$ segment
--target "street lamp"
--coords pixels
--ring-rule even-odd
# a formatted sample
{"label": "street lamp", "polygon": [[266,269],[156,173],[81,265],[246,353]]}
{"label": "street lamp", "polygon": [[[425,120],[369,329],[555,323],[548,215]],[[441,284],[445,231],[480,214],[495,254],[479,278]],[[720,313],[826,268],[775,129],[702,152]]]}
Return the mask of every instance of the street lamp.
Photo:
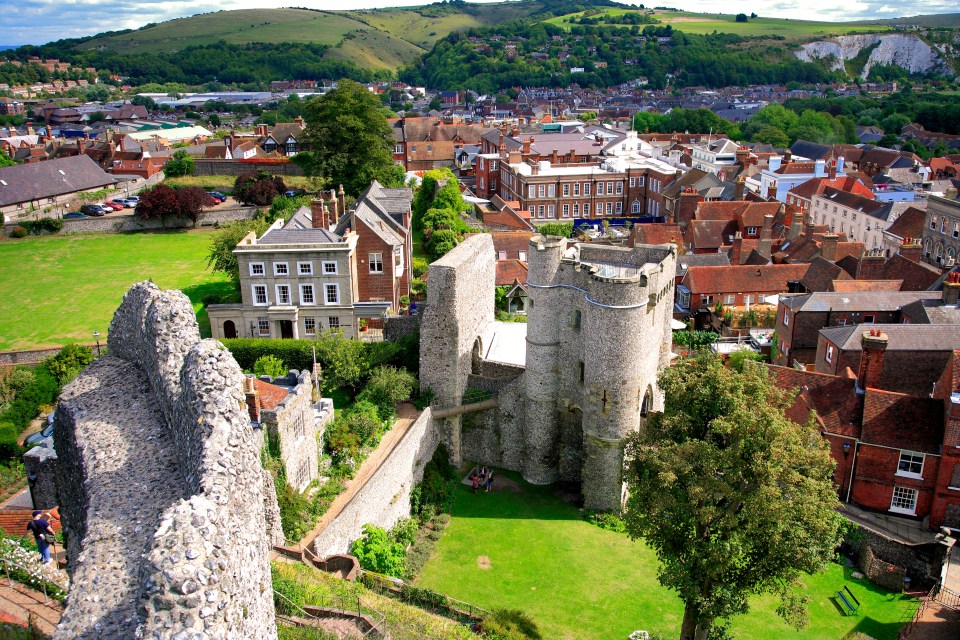
{"label": "street lamp", "polygon": [[100,349],[100,344],[99,339],[100,335],[99,331],[94,331],[93,334],[93,338],[94,336],[96,343],[97,355],[99,358],[101,354]]}

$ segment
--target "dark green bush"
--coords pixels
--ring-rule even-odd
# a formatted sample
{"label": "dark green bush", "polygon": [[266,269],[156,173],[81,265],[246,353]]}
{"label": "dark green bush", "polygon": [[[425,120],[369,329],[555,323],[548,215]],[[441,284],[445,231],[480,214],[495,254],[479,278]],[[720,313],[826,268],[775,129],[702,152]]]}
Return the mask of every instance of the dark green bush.
{"label": "dark green bush", "polygon": [[372,371],[363,390],[358,396],[358,400],[372,403],[378,410],[380,419],[385,420],[392,419],[396,411],[396,404],[409,398],[416,385],[416,378],[406,370],[388,366],[380,366]]}
{"label": "dark green bush", "polygon": [[573,233],[573,222],[567,223],[554,222],[540,225],[537,225],[537,232],[546,235],[565,237],[572,237]]}
{"label": "dark green bush", "polygon": [[455,468],[449,462],[449,456],[445,447],[440,444],[429,462],[425,465],[423,479],[411,491],[411,513],[424,521],[439,513],[449,513],[452,509],[459,480]]}
{"label": "dark green bush", "polygon": [[94,360],[92,348],[82,345],[72,343],[66,345],[55,355],[43,361],[43,365],[57,380],[60,385],[64,385],[75,377],[88,365]]}
{"label": "dark green bush", "polygon": [[487,639],[504,640],[541,640],[542,636],[537,625],[529,615],[520,610],[497,609],[481,623],[482,636]]}
{"label": "dark green bush", "polygon": [[56,233],[62,230],[64,226],[64,220],[57,218],[42,218],[37,220],[24,222],[23,227],[27,228],[29,232],[35,235],[39,235],[43,233]]}
{"label": "dark green bush", "polygon": [[18,226],[13,228],[9,234],[10,238],[25,238],[30,233],[27,229],[22,226]]}
{"label": "dark green bush", "polygon": [[43,365],[35,370],[32,383],[20,390],[0,414],[0,423],[10,423],[17,429],[18,433],[23,431],[38,414],[42,406],[52,404],[59,393],[60,385],[57,380]]}

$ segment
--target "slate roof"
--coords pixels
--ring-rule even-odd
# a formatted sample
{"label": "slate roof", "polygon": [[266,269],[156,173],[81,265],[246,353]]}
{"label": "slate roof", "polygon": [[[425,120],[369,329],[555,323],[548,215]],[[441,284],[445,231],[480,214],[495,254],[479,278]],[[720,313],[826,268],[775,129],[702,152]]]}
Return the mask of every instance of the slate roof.
{"label": "slate roof", "polygon": [[692,220],[689,225],[688,232],[689,242],[695,250],[714,250],[732,243],[732,238],[739,228],[736,220]]}
{"label": "slate roof", "polygon": [[375,180],[359,198],[349,215],[340,215],[335,231],[339,235],[345,235],[348,228],[356,229],[357,223],[356,219],[364,224],[380,237],[388,245],[404,245],[408,231],[403,224],[404,215],[410,210],[412,198],[412,190],[407,188],[385,188]]}
{"label": "slate roof", "polygon": [[909,446],[911,450],[927,453],[940,454],[943,441],[944,429],[943,419],[944,413],[942,401],[930,398],[915,397],[903,394],[871,389],[866,389],[862,420],[861,438],[864,442],[899,449],[904,447],[905,436],[909,435]]}
{"label": "slate roof", "polygon": [[792,155],[809,159],[814,160],[826,159],[830,155],[832,150],[830,146],[823,145],[808,141],[799,139],[791,145],[790,150]]}
{"label": "slate roof", "polygon": [[[888,337],[887,351],[952,351],[960,349],[960,325],[954,324],[943,325],[923,324],[869,324],[869,329],[877,329],[885,333]],[[848,325],[821,329],[820,334],[844,351],[862,351],[861,337],[866,325]]]}
{"label": "slate roof", "polygon": [[829,291],[833,285],[836,279],[847,280],[851,280],[850,275],[845,272],[835,264],[821,257],[817,257],[810,264],[809,268],[801,281],[801,285],[808,291]]}
{"label": "slate roof", "polygon": [[910,318],[911,322],[918,324],[960,324],[960,309],[955,305],[943,305],[940,292],[931,292],[936,298],[919,300],[904,306],[902,313],[904,317]]}
{"label": "slate roof", "polygon": [[822,430],[829,433],[858,437],[860,432],[860,411],[857,400],[855,379],[777,366],[769,366],[777,386],[783,390],[799,392],[793,404],[786,413],[793,421],[804,424],[812,411],[816,411],[816,421]]}
{"label": "slate roof", "polygon": [[0,206],[8,206],[112,185],[117,182],[116,178],[104,172],[93,159],[84,154],[40,162],[0,168]]}
{"label": "slate roof", "polygon": [[707,254],[686,254],[678,256],[676,262],[676,276],[681,278],[686,274],[689,267],[696,266],[730,266],[730,261],[727,255],[722,253],[709,253]]}
{"label": "slate roof", "polygon": [[307,244],[336,243],[343,242],[341,237],[324,229],[292,227],[294,228],[283,227],[285,228],[269,230],[256,242],[260,245],[281,244]]}
{"label": "slate roof", "polygon": [[820,292],[798,295],[789,295],[781,297],[781,302],[796,312],[860,311],[894,311],[918,300],[929,299],[940,300],[942,295],[938,292],[918,291],[901,291],[897,292],[855,292],[851,293],[827,292]]}

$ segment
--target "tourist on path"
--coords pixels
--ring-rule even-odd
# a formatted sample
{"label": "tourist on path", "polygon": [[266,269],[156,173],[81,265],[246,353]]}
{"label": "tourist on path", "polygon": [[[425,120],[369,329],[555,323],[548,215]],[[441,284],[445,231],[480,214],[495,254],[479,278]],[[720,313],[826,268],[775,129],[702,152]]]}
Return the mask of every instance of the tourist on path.
{"label": "tourist on path", "polygon": [[55,540],[55,533],[51,528],[49,522],[43,518],[41,510],[36,510],[32,512],[33,518],[27,525],[26,528],[33,533],[40,554],[44,563],[51,563],[50,542]]}
{"label": "tourist on path", "polygon": [[492,488],[493,480],[493,473],[491,469],[487,475],[485,485],[485,492],[490,492]]}

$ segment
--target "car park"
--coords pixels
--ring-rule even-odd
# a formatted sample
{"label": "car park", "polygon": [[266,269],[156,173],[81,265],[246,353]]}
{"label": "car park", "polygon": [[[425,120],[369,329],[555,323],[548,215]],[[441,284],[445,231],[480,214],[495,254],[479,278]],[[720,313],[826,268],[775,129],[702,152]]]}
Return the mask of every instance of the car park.
{"label": "car park", "polygon": [[131,207],[131,208],[136,206],[137,202],[129,198],[121,198],[113,201],[123,204],[126,207]]}
{"label": "car park", "polygon": [[124,205],[117,203],[113,201],[105,201],[101,206],[105,208],[110,209],[114,211],[118,211],[123,209]]}
{"label": "car park", "polygon": [[[81,206],[80,212],[89,216],[99,217],[104,215],[109,211],[97,204],[86,204]],[[112,212],[112,209],[108,210]]]}
{"label": "car park", "polygon": [[136,206],[140,199],[139,196],[129,196],[125,199],[133,202],[133,206]]}
{"label": "car park", "polygon": [[65,219],[83,219],[90,217],[79,211],[73,211],[64,214],[63,217]]}

